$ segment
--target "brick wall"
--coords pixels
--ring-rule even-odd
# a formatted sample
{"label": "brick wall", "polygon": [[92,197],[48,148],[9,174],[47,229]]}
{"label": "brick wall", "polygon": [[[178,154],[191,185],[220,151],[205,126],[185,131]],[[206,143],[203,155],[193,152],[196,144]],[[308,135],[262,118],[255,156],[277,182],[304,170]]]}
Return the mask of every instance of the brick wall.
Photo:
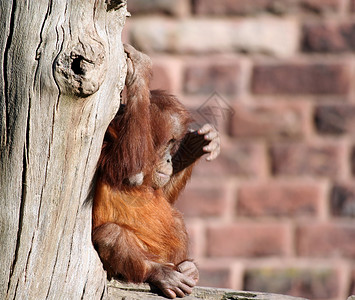
{"label": "brick wall", "polygon": [[217,126],[222,135],[222,154],[214,163],[201,162],[196,169],[192,180],[177,206],[184,212],[191,238],[191,256],[195,258],[201,269],[201,285],[273,292],[326,300],[342,300],[355,291],[355,89],[355,77],[355,0],[349,0],[138,0],[129,0],[129,9],[133,16],[128,20],[123,39],[149,54],[155,65],[152,87],[165,89],[175,94],[192,110],[199,124],[209,121]]}

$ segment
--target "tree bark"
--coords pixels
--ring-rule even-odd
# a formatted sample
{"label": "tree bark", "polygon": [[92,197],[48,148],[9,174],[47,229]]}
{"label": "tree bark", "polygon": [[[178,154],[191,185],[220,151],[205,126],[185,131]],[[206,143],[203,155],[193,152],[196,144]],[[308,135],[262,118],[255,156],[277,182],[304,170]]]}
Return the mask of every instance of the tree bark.
{"label": "tree bark", "polygon": [[105,293],[105,274],[98,256],[91,243],[91,202],[90,189],[106,128],[118,109],[126,72],[125,57],[121,41],[121,33],[127,13],[125,4],[119,0],[64,0],[60,1],[44,0],[7,0],[0,2],[0,17],[2,24],[0,35],[0,277],[0,299],[101,299]]}

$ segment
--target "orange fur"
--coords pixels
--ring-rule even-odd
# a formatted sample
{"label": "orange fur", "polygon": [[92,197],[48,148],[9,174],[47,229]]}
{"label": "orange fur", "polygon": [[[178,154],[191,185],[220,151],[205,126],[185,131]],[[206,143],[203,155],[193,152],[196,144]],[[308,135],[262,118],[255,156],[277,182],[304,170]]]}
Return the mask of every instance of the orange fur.
{"label": "orange fur", "polygon": [[125,228],[135,234],[139,245],[142,249],[154,255],[154,261],[162,263],[172,263],[177,264],[186,258],[187,237],[185,229],[174,220],[181,218],[180,214],[167,202],[161,190],[156,190],[143,186],[139,188],[128,191],[113,190],[110,186],[102,182],[98,181],[93,209],[93,227],[94,229],[103,224],[108,223],[114,223]]}

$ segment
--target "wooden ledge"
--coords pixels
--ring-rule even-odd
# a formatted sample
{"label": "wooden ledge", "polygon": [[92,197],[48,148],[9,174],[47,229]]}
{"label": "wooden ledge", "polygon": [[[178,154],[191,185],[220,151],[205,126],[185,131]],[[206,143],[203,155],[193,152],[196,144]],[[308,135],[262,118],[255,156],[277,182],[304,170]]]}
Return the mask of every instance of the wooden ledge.
{"label": "wooden ledge", "polygon": [[[195,287],[192,294],[183,298],[178,298],[176,299],[193,300],[197,300],[201,299],[208,300],[307,300],[307,299],[276,294],[253,292],[246,292],[227,289],[223,289],[204,287]],[[114,280],[111,280],[108,284],[108,295],[107,299],[112,300],[151,300],[164,300],[168,299],[155,293],[148,284],[134,284],[126,283]]]}

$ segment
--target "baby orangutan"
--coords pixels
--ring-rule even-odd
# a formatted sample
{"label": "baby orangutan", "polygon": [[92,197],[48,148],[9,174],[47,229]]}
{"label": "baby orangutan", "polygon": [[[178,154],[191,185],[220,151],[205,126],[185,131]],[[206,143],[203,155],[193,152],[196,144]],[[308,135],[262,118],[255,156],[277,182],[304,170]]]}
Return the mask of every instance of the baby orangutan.
{"label": "baby orangutan", "polygon": [[189,125],[192,121],[189,113],[176,98],[161,91],[149,91],[149,84],[151,73],[151,61],[149,57],[139,52],[129,45],[125,45],[128,69],[126,78],[127,100],[107,129],[101,154],[98,165],[98,178],[96,186],[93,209],[93,231],[92,238],[108,276],[137,283],[147,282],[157,287],[169,298],[182,297],[191,293],[198,280],[199,275],[195,264],[187,257],[188,239],[184,222],[181,215],[173,206],[191,174],[193,165],[203,154],[208,153],[207,160],[213,160],[218,156],[220,149],[220,140],[218,132],[208,123],[196,132],[189,131]]}

